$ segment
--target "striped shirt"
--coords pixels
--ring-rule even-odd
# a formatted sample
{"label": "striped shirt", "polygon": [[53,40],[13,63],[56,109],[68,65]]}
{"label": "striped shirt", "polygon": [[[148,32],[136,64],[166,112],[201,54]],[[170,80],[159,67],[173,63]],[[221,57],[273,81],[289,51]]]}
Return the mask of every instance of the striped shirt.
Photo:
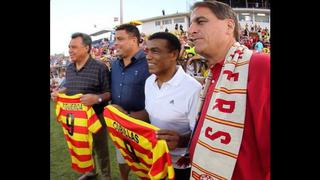
{"label": "striped shirt", "polygon": [[131,170],[143,180],[150,179],[162,179],[168,177],[169,180],[174,180],[174,171],[169,152],[167,145],[165,140],[158,140],[156,137],[156,131],[160,129],[148,123],[133,118],[121,112],[111,105],[107,105],[104,110],[104,118],[106,122],[109,134],[115,146],[119,149],[125,160],[128,165],[130,166]]}
{"label": "striped shirt", "polygon": [[92,153],[92,133],[95,133],[101,129],[101,124],[94,112],[93,108],[84,105],[80,102],[80,98],[81,94],[77,94],[72,96],[68,96],[64,94],[59,94],[57,98],[56,109],[57,121],[61,124],[71,157],[72,164],[72,168],[78,172],[82,173],[90,171],[94,169],[94,163]]}

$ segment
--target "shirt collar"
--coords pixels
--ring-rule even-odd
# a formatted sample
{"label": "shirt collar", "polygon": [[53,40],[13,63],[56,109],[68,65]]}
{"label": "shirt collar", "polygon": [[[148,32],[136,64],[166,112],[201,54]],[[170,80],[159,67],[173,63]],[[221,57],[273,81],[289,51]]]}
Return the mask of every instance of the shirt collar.
{"label": "shirt collar", "polygon": [[[131,58],[131,63],[130,64],[136,63],[138,61],[144,58],[145,56],[145,54],[143,50],[141,49],[139,49],[137,53]],[[120,61],[122,64],[123,66],[123,59],[120,59]]]}
{"label": "shirt collar", "polygon": [[[79,71],[84,70],[82,69],[86,69],[84,68],[88,66],[92,63],[93,60],[90,55],[87,61],[84,65]],[[73,67],[72,65],[74,71],[77,71],[76,67],[76,63],[73,63]]]}
{"label": "shirt collar", "polygon": [[178,66],[177,65],[178,69],[174,75],[169,81],[165,82],[166,84],[174,86],[178,86],[183,79],[184,77],[184,71],[181,66]]}
{"label": "shirt collar", "polygon": [[222,67],[224,63],[224,59],[222,59],[222,60],[215,64],[216,65],[212,65],[211,64],[210,69],[213,74],[214,69],[215,69],[220,66],[221,67]]}
{"label": "shirt collar", "polygon": [[137,53],[133,56],[132,60],[133,61],[131,62],[136,61],[143,58],[145,55],[144,51],[141,49],[139,49]]}

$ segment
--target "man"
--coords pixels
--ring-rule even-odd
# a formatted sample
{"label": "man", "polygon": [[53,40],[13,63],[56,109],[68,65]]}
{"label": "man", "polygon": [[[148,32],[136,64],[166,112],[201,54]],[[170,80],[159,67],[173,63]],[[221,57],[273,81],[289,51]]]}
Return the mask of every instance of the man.
{"label": "man", "polygon": [[[148,66],[146,58],[143,50],[139,49],[140,35],[138,28],[136,26],[129,24],[123,24],[116,28],[115,37],[115,42],[116,54],[119,58],[112,63],[111,72],[112,103],[119,106],[132,115],[141,119],[146,119],[145,116],[139,116],[141,110],[145,109],[145,97],[144,90],[145,80],[149,77]],[[122,180],[127,180],[130,171],[130,167],[125,163],[124,159],[118,150],[116,148],[117,159]]]}
{"label": "man", "polygon": [[[59,90],[54,90],[51,95],[53,100],[55,101],[58,93],[65,93],[66,95],[83,94],[79,101],[87,106],[92,106],[100,121],[103,127],[99,132],[93,135],[93,148],[98,160],[99,166],[101,169],[101,179],[110,179],[110,170],[108,146],[107,141],[108,139],[106,131],[106,125],[102,113],[107,101],[110,99],[109,78],[109,71],[105,65],[98,61],[93,59],[90,55],[91,45],[92,41],[89,35],[82,33],[75,33],[70,37],[72,38],[69,44],[69,52],[72,63],[67,67],[66,74],[66,81],[63,88]],[[87,172],[79,178],[80,180],[90,178],[88,177],[96,176],[96,171],[91,172]]]}
{"label": "man", "polygon": [[238,43],[238,22],[236,16],[231,7],[221,2],[208,0],[201,2],[197,2],[192,6],[191,19],[191,24],[189,30],[190,39],[195,43],[195,48],[196,52],[205,57],[208,61],[211,71],[204,87],[204,102],[201,110],[201,114],[194,131],[190,148],[190,155],[192,162],[191,179],[206,177],[207,178],[230,179],[237,180],[270,179],[270,56],[260,53],[252,53],[252,51]]}
{"label": "man", "polygon": [[187,148],[191,133],[195,124],[197,101],[201,88],[200,83],[190,76],[185,73],[181,66],[177,66],[176,64],[181,48],[180,40],[173,34],[164,32],[158,32],[150,36],[147,42],[147,48],[146,48],[149,71],[152,75],[147,79],[145,87],[146,101],[145,99],[146,110],[149,115],[150,123],[162,129],[158,131],[157,138],[160,139],[166,140],[169,148],[175,173],[175,179],[182,180],[188,180],[190,176],[190,164],[184,161],[183,155],[187,154]]}
{"label": "man", "polygon": [[254,49],[258,52],[262,52],[262,51],[264,47],[261,39],[259,37],[259,39],[256,43],[254,47]]}

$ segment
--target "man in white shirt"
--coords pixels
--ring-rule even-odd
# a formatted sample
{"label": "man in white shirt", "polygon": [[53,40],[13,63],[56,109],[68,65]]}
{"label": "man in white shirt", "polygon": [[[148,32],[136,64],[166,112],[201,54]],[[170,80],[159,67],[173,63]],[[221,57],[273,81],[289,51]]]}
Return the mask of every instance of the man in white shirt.
{"label": "man in white shirt", "polygon": [[148,39],[146,50],[146,57],[148,61],[149,72],[152,74],[146,81],[145,88],[145,108],[148,113],[151,124],[155,125],[161,129],[158,131],[157,138],[166,140],[169,148],[175,172],[175,178],[180,180],[189,179],[190,175],[190,163],[183,163],[183,155],[187,153],[187,148],[191,133],[195,125],[197,101],[200,93],[201,87],[200,83],[190,76],[185,73],[181,66],[177,66],[176,61],[178,58],[181,46],[177,37],[172,34],[164,32],[153,33]]}

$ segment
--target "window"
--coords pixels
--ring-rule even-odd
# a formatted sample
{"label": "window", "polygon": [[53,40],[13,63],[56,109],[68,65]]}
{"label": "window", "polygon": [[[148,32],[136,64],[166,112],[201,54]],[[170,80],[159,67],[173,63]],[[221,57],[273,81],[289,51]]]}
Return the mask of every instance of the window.
{"label": "window", "polygon": [[170,19],[166,19],[168,20],[163,20],[162,23],[164,25],[168,24],[172,24],[172,20]]}
{"label": "window", "polygon": [[239,21],[252,21],[252,15],[249,13],[240,13],[239,16]]}
{"label": "window", "polygon": [[185,21],[185,19],[183,18],[175,18],[174,20],[174,24],[180,23],[184,23]]}
{"label": "window", "polygon": [[160,26],[161,25],[161,21],[155,21],[155,26]]}
{"label": "window", "polygon": [[256,14],[255,15],[255,20],[256,22],[260,22],[269,23],[269,15],[267,14],[262,13],[258,13]]}

